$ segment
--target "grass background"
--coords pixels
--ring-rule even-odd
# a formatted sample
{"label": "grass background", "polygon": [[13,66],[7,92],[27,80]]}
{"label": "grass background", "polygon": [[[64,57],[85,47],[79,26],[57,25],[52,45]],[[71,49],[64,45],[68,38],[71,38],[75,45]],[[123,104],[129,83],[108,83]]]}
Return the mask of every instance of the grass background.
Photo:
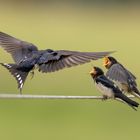
{"label": "grass background", "polygon": [[[53,2],[40,3],[42,2],[35,3],[34,1],[30,2],[15,1],[5,2],[0,1],[0,30],[23,40],[34,43],[41,49],[45,49],[50,48],[56,50],[62,49],[86,51],[110,51],[115,50],[118,52],[113,54],[114,56],[137,76],[138,87],[140,84],[139,64],[140,41],[140,14],[139,5],[115,4],[107,5],[84,3]],[[128,106],[115,101],[109,101],[105,102],[93,100],[33,100],[0,100],[0,139],[7,140],[16,140],[33,139],[35,140],[42,139],[56,140],[54,139],[81,140],[90,139],[109,140],[116,139],[139,140],[139,136],[140,124],[139,120],[140,116],[140,109],[136,112],[131,109]],[[43,74],[36,71],[35,76],[32,80],[28,77],[23,90],[23,94],[35,94],[58,95],[101,95],[95,88],[89,73],[93,64],[102,67],[102,60],[98,60],[84,65],[50,74]],[[0,93],[19,93],[15,79],[10,75],[8,71],[1,67],[0,70]],[[0,62],[5,62],[12,63],[13,61],[10,55],[8,54],[0,48]]]}

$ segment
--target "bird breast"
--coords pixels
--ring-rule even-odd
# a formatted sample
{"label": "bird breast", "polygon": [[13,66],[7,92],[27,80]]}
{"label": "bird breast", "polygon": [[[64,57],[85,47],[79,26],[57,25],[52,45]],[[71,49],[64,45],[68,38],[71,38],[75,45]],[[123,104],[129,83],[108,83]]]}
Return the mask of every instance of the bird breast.
{"label": "bird breast", "polygon": [[114,94],[111,88],[109,88],[100,83],[96,83],[96,86],[97,88],[101,93],[109,98],[114,98]]}

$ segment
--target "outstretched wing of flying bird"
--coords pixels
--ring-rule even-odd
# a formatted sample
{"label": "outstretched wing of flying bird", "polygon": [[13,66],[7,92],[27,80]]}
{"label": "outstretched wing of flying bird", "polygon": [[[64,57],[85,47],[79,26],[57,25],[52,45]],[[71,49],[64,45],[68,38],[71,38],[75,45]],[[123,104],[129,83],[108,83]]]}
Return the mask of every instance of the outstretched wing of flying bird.
{"label": "outstretched wing of flying bird", "polygon": [[30,57],[33,51],[37,51],[38,50],[36,46],[30,43],[23,41],[22,41],[11,36],[2,32],[0,32],[0,46],[6,50],[7,52],[11,54],[14,60],[17,64],[21,62],[24,59]]}
{"label": "outstretched wing of flying bird", "polygon": [[84,52],[72,51],[64,50],[61,50],[57,51],[53,51],[55,52],[51,54],[55,54],[52,58],[52,59],[48,61],[48,59],[41,64],[39,66],[39,71],[47,73],[49,72],[53,72],[66,68],[82,64],[89,62],[92,60],[96,60],[100,58],[102,58],[108,55],[113,52]]}

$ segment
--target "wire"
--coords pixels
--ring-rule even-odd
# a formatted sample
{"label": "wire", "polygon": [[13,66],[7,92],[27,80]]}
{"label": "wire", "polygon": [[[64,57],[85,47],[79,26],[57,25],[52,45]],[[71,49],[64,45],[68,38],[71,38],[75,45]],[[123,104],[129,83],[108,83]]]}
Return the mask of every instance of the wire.
{"label": "wire", "polygon": [[[0,99],[83,99],[81,100],[88,99],[96,99],[103,100],[103,97],[101,96],[72,96],[58,95],[26,95],[12,94],[8,94],[4,93],[6,94],[0,94]],[[133,98],[135,97],[131,95],[130,95],[126,97]]]}

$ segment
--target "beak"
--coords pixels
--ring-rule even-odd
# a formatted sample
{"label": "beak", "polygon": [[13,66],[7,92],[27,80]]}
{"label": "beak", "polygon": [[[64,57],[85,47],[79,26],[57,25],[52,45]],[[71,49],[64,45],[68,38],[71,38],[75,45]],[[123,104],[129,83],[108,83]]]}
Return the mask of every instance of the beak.
{"label": "beak", "polygon": [[104,57],[103,62],[103,66],[107,66],[109,62],[109,61],[108,57]]}
{"label": "beak", "polygon": [[91,75],[95,75],[96,73],[95,69],[92,69],[89,74]]}

